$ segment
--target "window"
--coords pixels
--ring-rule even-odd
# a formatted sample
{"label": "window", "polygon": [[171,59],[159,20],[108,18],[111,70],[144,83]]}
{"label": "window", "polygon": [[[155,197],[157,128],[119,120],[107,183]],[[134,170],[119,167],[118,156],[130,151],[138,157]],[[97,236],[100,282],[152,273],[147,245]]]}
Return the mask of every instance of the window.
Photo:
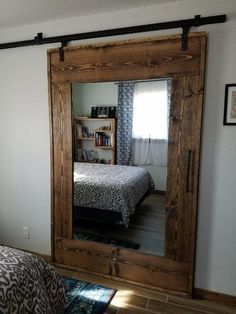
{"label": "window", "polygon": [[134,97],[133,106],[133,138],[156,139],[166,139],[167,141],[168,135],[168,84],[167,80],[161,80],[159,81],[153,81],[141,82],[135,83]]}
{"label": "window", "polygon": [[135,83],[133,105],[133,109],[132,150],[132,154],[133,164],[138,165],[155,165],[157,166],[166,167],[167,163],[168,137],[168,130],[169,98],[169,94],[168,89],[169,83],[167,79],[165,80],[159,80]]}

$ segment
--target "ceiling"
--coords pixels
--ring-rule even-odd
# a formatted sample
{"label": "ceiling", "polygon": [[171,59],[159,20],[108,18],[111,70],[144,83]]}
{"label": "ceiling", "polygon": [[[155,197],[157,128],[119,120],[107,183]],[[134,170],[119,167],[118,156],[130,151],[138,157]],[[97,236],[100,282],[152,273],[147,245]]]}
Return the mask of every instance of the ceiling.
{"label": "ceiling", "polygon": [[85,16],[102,13],[122,10],[140,7],[171,2],[179,1],[181,0],[0,0],[0,28],[9,28],[24,25],[37,23],[66,18],[70,18],[78,16]]}

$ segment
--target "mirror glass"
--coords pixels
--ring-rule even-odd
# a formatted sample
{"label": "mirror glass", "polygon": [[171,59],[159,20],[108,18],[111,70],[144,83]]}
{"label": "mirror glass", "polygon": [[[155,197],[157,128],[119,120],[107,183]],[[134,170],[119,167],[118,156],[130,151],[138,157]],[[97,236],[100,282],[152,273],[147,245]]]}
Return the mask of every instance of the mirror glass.
{"label": "mirror glass", "polygon": [[151,254],[165,256],[165,215],[168,148],[168,133],[170,102],[171,79],[166,78],[141,81],[132,81],[89,83],[72,83],[73,164],[74,168],[73,211],[73,238],[77,239],[97,242],[140,251]]}

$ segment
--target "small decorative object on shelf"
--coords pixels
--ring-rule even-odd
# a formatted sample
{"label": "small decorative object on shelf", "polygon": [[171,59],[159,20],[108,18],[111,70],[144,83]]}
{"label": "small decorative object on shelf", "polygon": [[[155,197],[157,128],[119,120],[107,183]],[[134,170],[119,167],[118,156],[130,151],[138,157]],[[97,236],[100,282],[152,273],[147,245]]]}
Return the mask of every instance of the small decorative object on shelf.
{"label": "small decorative object on shelf", "polygon": [[88,135],[88,128],[86,127],[82,127],[82,137],[86,137],[87,139]]}
{"label": "small decorative object on shelf", "polygon": [[111,118],[115,118],[116,116],[116,107],[114,106],[110,107],[109,108],[108,113],[108,117]]}
{"label": "small decorative object on shelf", "polygon": [[98,107],[91,107],[91,118],[97,118],[98,114]]}
{"label": "small decorative object on shelf", "polygon": [[104,106],[100,106],[102,107],[98,107],[98,117],[103,118],[108,117],[108,107]]}

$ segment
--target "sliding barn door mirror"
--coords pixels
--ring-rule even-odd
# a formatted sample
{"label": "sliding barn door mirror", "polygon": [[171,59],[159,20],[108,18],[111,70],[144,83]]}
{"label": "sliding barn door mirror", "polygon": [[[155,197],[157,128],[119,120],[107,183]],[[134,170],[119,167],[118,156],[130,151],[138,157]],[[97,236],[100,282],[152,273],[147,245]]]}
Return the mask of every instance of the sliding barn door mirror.
{"label": "sliding barn door mirror", "polygon": [[52,238],[53,256],[55,262],[105,276],[179,294],[191,295],[192,291],[195,243],[198,178],[206,38],[205,33],[194,33],[189,35],[188,50],[183,52],[181,48],[181,36],[175,36],[74,47],[65,49],[65,62],[59,62],[58,50],[54,49],[48,52],[51,122],[52,172],[52,217],[53,221]]}

